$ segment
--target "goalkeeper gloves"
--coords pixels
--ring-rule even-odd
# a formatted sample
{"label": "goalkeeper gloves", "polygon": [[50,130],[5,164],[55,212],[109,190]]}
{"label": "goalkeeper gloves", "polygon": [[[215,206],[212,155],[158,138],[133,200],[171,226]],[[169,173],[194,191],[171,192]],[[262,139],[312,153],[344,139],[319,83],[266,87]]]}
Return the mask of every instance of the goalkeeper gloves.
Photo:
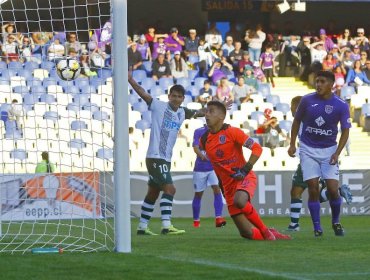
{"label": "goalkeeper gloves", "polygon": [[233,167],[232,170],[233,171],[235,172],[229,176],[233,178],[236,180],[243,180],[252,169],[253,167],[253,165],[248,162],[249,163],[246,163],[244,167],[241,168]]}

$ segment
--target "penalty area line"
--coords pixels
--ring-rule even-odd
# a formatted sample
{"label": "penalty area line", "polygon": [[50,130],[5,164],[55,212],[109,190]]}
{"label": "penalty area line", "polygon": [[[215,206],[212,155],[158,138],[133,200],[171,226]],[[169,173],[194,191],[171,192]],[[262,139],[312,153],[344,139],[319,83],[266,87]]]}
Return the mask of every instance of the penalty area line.
{"label": "penalty area line", "polygon": [[247,267],[238,265],[223,263],[216,262],[202,259],[195,259],[191,260],[187,259],[173,257],[173,256],[169,257],[165,257],[161,256],[157,258],[168,260],[173,260],[181,262],[185,262],[193,264],[209,266],[218,268],[222,268],[232,270],[236,270],[240,271],[251,272],[263,275],[274,277],[283,277],[287,279],[296,280],[311,280],[311,278],[306,278],[295,276],[288,274],[280,272],[274,272],[252,268]]}

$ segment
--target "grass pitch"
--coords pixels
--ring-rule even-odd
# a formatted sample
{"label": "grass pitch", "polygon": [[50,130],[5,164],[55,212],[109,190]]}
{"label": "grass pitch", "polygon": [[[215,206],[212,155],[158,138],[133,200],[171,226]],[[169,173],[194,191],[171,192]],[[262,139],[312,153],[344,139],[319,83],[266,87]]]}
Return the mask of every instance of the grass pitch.
{"label": "grass pitch", "polygon": [[[200,228],[192,228],[192,219],[174,219],[174,225],[187,231],[185,235],[177,236],[136,236],[137,219],[132,220],[132,254],[104,253],[66,253],[59,255],[33,255],[29,253],[22,255],[1,254],[0,279],[107,279],[254,279],[295,279],[299,280],[334,279],[370,279],[369,254],[370,250],[368,216],[351,216],[341,218],[347,234],[343,237],[335,237],[331,228],[329,217],[323,217],[322,222],[324,233],[323,238],[315,238],[312,231],[311,220],[306,217],[301,219],[301,231],[293,234],[293,241],[277,241],[273,242],[244,240],[240,237],[230,218],[227,219],[228,223],[224,228],[214,228],[214,219],[202,219]],[[283,231],[288,224],[290,218],[263,218],[267,224]],[[150,224],[152,231],[159,233],[161,228],[159,219],[153,219]]]}

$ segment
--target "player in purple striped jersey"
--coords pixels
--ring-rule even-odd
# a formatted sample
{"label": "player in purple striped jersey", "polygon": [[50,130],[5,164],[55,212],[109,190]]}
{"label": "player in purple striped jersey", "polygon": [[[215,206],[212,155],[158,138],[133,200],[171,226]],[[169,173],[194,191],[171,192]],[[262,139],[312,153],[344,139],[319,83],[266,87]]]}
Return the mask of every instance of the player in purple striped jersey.
{"label": "player in purple striped jersey", "polygon": [[[308,206],[313,224],[315,236],[321,236],[323,233],[320,222],[319,179],[321,177],[325,180],[329,193],[329,201],[332,213],[332,225],[335,235],[340,236],[344,236],[344,230],[339,220],[341,204],[342,200],[338,193],[339,181],[339,173],[338,158],[348,139],[351,123],[348,104],[333,93],[332,88],[335,80],[334,73],[327,71],[319,71],[316,78],[316,92],[303,96],[294,118],[291,131],[291,140],[288,154],[293,158],[296,151],[296,139],[302,122],[302,131],[300,141],[300,157],[303,174],[303,180],[307,182],[309,195]],[[336,140],[338,132],[338,123],[340,123],[342,132],[338,144]]]}
{"label": "player in purple striped jersey", "polygon": [[219,185],[218,179],[212,165],[208,159],[204,151],[199,148],[200,139],[204,133],[208,130],[208,126],[204,126],[199,128],[194,131],[193,144],[193,149],[197,156],[194,166],[193,179],[194,191],[195,191],[193,200],[192,204],[193,214],[193,227],[200,227],[200,217],[201,201],[204,190],[209,186],[211,186],[213,190],[214,194],[215,223],[216,227],[222,227],[226,225],[226,221],[222,216],[223,205],[222,194]]}

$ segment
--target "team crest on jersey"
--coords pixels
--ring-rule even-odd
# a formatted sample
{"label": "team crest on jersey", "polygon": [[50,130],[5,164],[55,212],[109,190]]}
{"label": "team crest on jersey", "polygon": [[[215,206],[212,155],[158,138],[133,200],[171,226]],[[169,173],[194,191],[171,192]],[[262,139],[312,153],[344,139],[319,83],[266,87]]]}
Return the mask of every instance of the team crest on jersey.
{"label": "team crest on jersey", "polygon": [[215,153],[218,158],[223,158],[224,156],[224,152],[222,150],[218,149],[217,149],[216,153]]}
{"label": "team crest on jersey", "polygon": [[225,135],[221,135],[220,134],[219,139],[220,144],[224,144],[226,141],[226,136]]}
{"label": "team crest on jersey", "polygon": [[331,114],[333,111],[333,106],[329,105],[326,105],[325,107],[325,111],[327,114]]}

